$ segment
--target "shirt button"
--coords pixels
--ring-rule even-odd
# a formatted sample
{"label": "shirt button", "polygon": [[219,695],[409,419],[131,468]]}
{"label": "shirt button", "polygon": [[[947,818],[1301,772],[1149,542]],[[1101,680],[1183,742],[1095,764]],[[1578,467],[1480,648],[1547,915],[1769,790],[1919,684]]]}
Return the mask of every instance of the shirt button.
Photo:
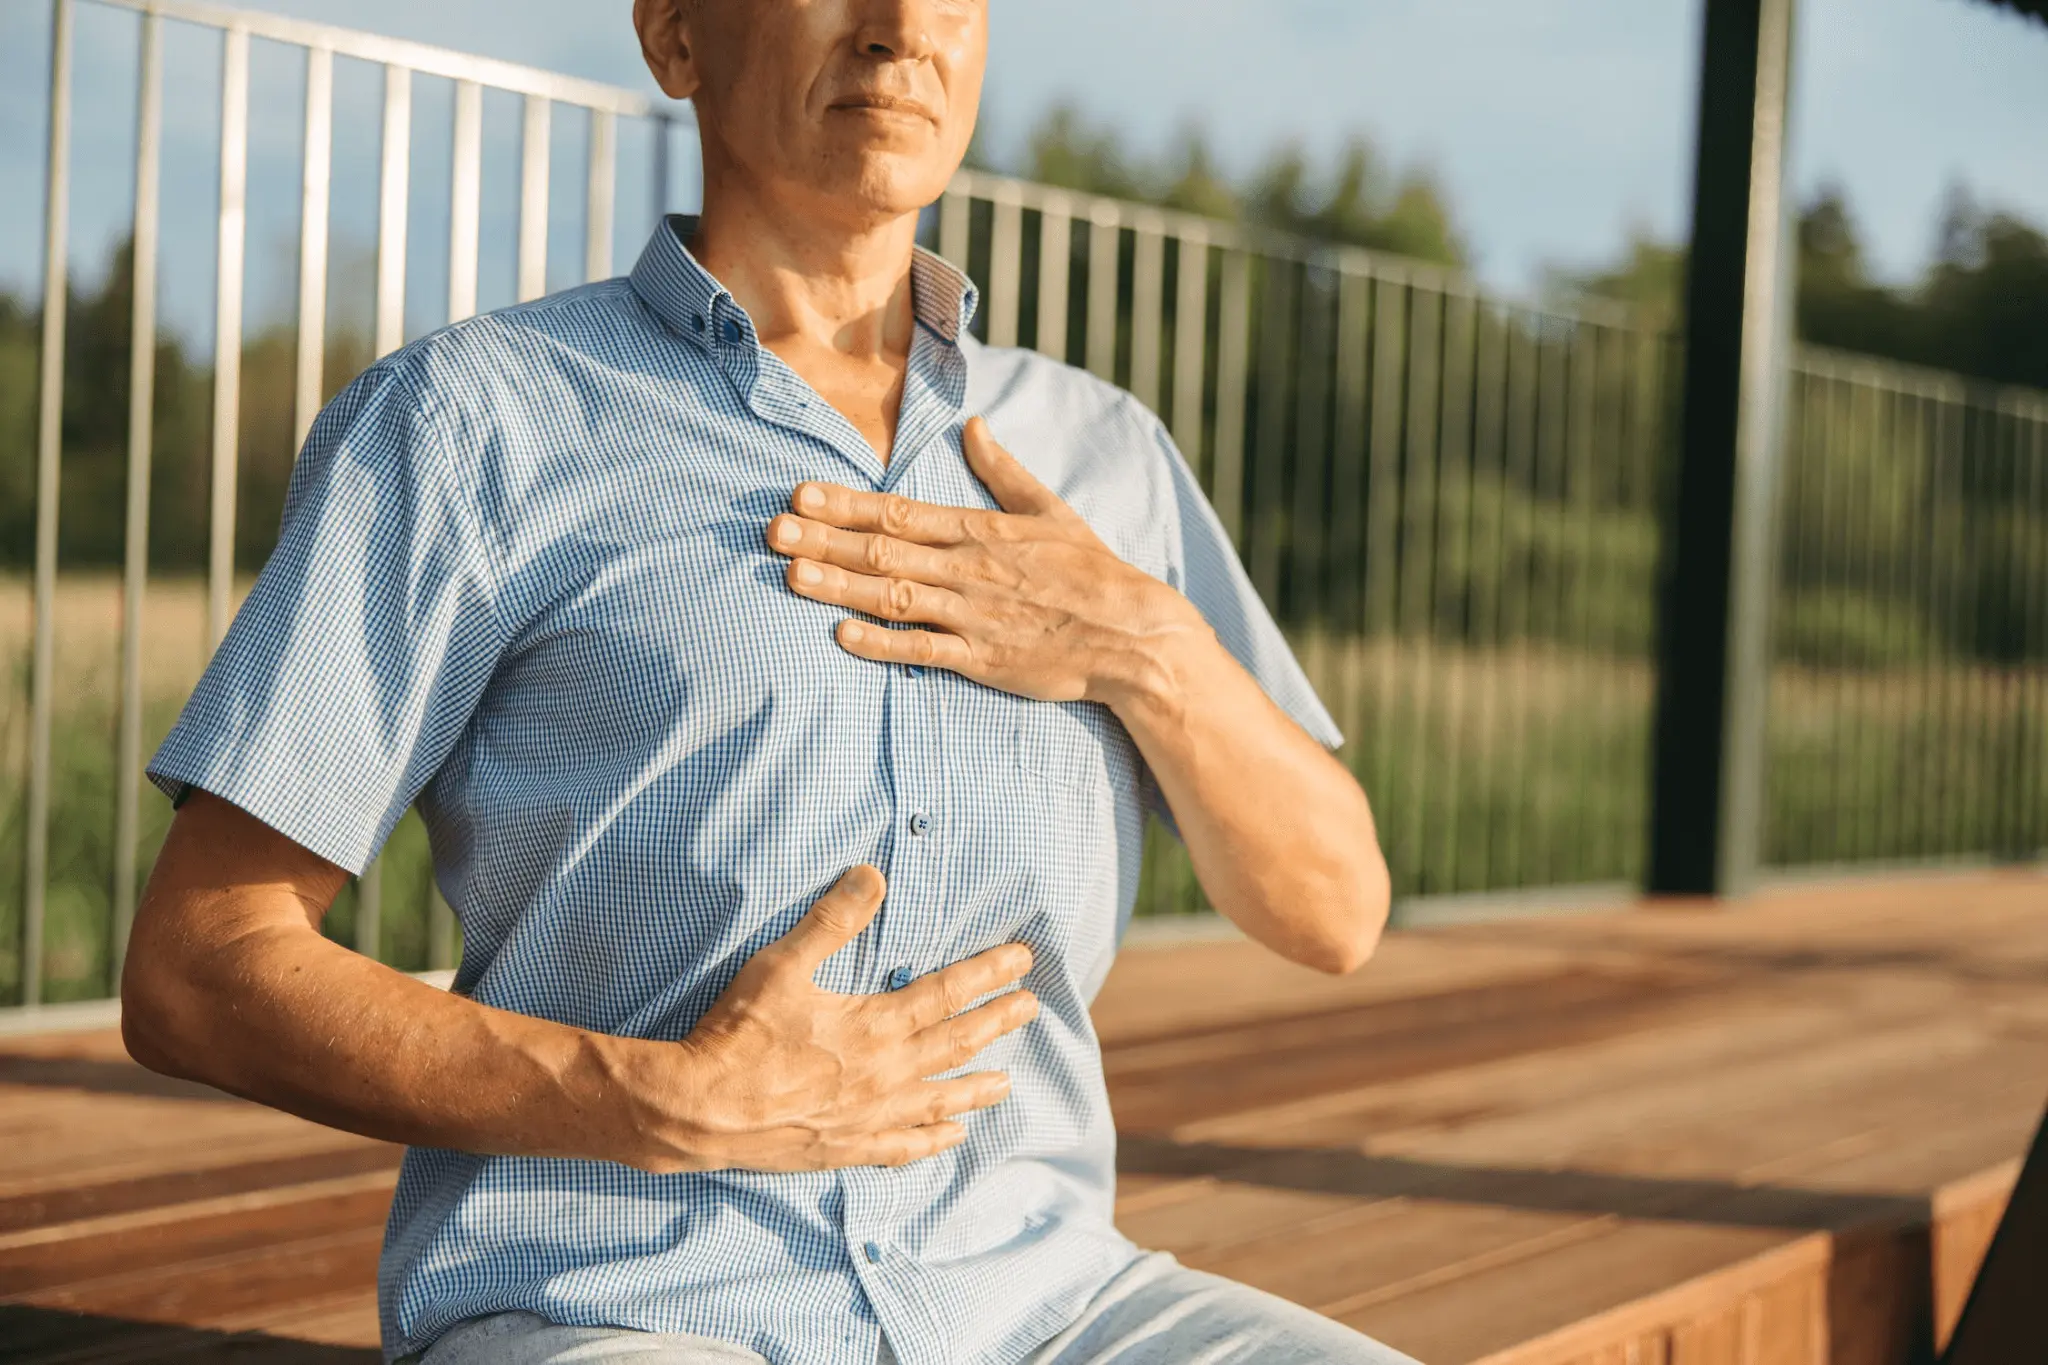
{"label": "shirt button", "polygon": [[879,1243],[870,1240],[864,1247],[864,1254],[870,1263],[879,1263],[883,1258],[883,1249]]}
{"label": "shirt button", "polygon": [[741,340],[742,332],[739,324],[736,319],[728,318],[722,323],[721,334],[728,344],[737,344]]}
{"label": "shirt button", "polygon": [[911,835],[918,837],[923,836],[929,832],[932,822],[926,814],[919,812],[912,815],[909,820],[908,825]]}
{"label": "shirt button", "polygon": [[912,679],[918,679],[923,677],[925,671],[923,667],[918,665],[907,665],[905,669],[906,676]]}
{"label": "shirt button", "polygon": [[706,321],[704,317],[700,315],[693,315],[691,318],[691,323],[695,331],[701,334],[705,332],[707,327]]}
{"label": "shirt button", "polygon": [[895,990],[902,990],[915,980],[915,973],[908,967],[899,966],[890,973],[888,980],[890,987]]}

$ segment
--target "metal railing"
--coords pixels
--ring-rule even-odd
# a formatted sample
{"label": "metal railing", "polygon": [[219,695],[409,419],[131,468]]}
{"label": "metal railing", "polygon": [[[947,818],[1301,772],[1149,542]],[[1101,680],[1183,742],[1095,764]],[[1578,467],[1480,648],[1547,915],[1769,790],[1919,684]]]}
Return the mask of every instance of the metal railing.
{"label": "metal railing", "polygon": [[[1612,304],[1534,308],[1486,298],[1455,271],[971,172],[939,204],[929,239],[984,287],[984,339],[1026,345],[1127,387],[1165,418],[1350,743],[1344,754],[1373,797],[1398,896],[1640,885],[1646,853],[1656,605],[1678,374],[1673,341]],[[1768,864],[1780,868],[2034,857],[2048,847],[2048,398],[1864,358],[1804,351],[1792,374],[1769,756]],[[1153,830],[1140,912],[1174,914],[1203,904],[1183,851]]]}
{"label": "metal railing", "polygon": [[1780,866],[2032,858],[2048,847],[2048,394],[2009,390],[1855,356],[1808,351],[1794,368],[1767,785],[1766,857]]}
{"label": "metal railing", "polygon": [[[545,293],[550,201],[550,124],[557,105],[586,112],[590,126],[584,196],[586,279],[612,275],[618,120],[646,120],[657,126],[650,172],[656,205],[668,202],[670,122],[688,123],[688,108],[660,106],[629,90],[460,52],[276,16],[177,0],[87,0],[140,15],[125,530],[120,599],[120,681],[106,975],[116,981],[140,880],[145,713],[143,640],[149,567],[163,134],[164,27],[172,22],[218,33],[221,53],[219,182],[204,630],[209,650],[225,632],[236,602],[238,485],[245,436],[243,378],[252,40],[262,40],[304,52],[304,103],[292,445],[296,450],[329,394],[325,379],[336,60],[354,60],[380,67],[383,88],[372,354],[386,353],[404,342],[414,88],[417,77],[446,79],[454,88],[447,320],[460,320],[477,307],[485,91],[523,97],[516,292],[522,302]],[[29,684],[17,999],[30,1006],[44,999],[57,682],[55,661],[72,163],[75,0],[55,0],[52,46]],[[365,952],[383,947],[381,877],[374,869],[359,885],[342,923]],[[446,966],[455,936],[446,906],[431,897],[430,965]]]}
{"label": "metal railing", "polygon": [[[992,344],[1030,346],[1126,387],[1165,419],[1349,741],[1344,754],[1373,795],[1399,896],[1640,884],[1648,814],[1656,591],[1677,374],[1671,340],[1617,305],[1545,309],[1489,298],[1449,269],[966,171],[927,217],[926,241],[974,274],[985,294],[977,329]],[[1770,860],[1777,866],[2034,855],[2048,838],[2048,399],[1855,358],[1808,352],[1793,373],[1771,741]],[[208,649],[225,627],[237,587],[236,490],[249,453],[241,326],[248,40],[275,39],[308,52],[296,354],[266,373],[290,389],[294,448],[323,399],[333,58],[372,60],[386,67],[372,354],[402,341],[413,75],[456,81],[447,317],[476,308],[483,87],[524,96],[516,296],[545,289],[549,110],[558,103],[592,110],[585,275],[608,274],[618,118],[675,118],[630,93],[380,38],[179,3],[102,0],[144,14],[118,695],[109,823],[91,799],[66,800],[61,868],[51,861],[51,793],[91,787],[93,743],[67,753],[75,783],[58,784],[50,737],[63,686],[55,671],[69,109],[69,0],[58,0],[49,215],[22,876],[17,1000],[44,998],[46,957],[63,996],[103,994],[114,977],[142,866],[163,825],[140,804],[142,759],[204,660],[180,660],[147,622],[160,28],[168,20],[218,29],[225,49],[219,273],[204,589],[179,598]],[[447,966],[456,945],[452,918],[433,893],[423,830],[408,819],[363,884],[329,916],[330,933],[407,968]],[[1141,914],[1200,909],[1193,873],[1170,836],[1150,833]],[[43,935],[53,885],[78,948],[52,954]],[[665,122],[651,171],[664,204],[669,161]],[[158,584],[148,599],[170,615],[174,588]]]}
{"label": "metal railing", "polygon": [[[1461,274],[1427,265],[984,175],[963,174],[937,211],[932,240],[984,286],[986,340],[1031,346],[1125,386],[1164,417],[1350,743],[1344,752],[1372,795],[1401,896],[1637,880],[1645,823],[1658,482],[1666,430],[1668,342],[1616,306],[1542,310],[1486,299]],[[1156,915],[1200,906],[1191,870],[1169,835],[1153,832],[1141,910]]]}

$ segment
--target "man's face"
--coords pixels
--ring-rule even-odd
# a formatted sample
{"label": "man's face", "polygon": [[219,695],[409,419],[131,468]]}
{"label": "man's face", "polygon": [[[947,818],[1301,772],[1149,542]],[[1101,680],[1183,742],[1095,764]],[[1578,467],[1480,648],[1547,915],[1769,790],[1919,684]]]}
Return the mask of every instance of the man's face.
{"label": "man's face", "polygon": [[963,159],[975,126],[987,53],[987,0],[637,0],[636,20],[650,67],[669,96],[694,100],[709,156],[776,197],[810,198],[872,218],[897,217],[935,201]]}

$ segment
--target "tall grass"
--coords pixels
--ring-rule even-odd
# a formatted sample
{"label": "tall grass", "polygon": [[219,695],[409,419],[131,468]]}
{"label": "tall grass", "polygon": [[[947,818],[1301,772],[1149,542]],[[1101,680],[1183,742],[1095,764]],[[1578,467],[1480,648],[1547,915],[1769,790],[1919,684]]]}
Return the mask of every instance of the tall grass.
{"label": "tall grass", "polygon": [[[62,577],[56,599],[52,742],[53,773],[45,911],[44,999],[53,1003],[106,996],[112,989],[118,710],[121,617],[119,581],[109,574]],[[23,577],[0,576],[0,813],[0,1004],[19,999],[29,725],[30,589]],[[143,611],[144,759],[167,733],[202,670],[207,653],[204,584],[187,577],[152,582]],[[427,967],[430,866],[424,828],[410,816],[389,841],[383,860],[382,958],[410,970]],[[145,877],[172,819],[170,803],[144,780],[140,797],[138,877]],[[355,897],[346,892],[328,917],[326,929],[337,940],[354,943]]]}

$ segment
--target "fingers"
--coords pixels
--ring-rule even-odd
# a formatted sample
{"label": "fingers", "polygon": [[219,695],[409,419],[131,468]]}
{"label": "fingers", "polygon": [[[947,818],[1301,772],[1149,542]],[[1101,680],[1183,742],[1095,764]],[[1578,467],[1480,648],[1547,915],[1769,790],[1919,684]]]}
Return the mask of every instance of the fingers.
{"label": "fingers", "polygon": [[845,530],[786,513],[773,519],[767,531],[768,543],[776,552],[797,559],[816,561],[875,576],[912,579],[928,583],[947,583],[959,577],[944,551],[892,536]]}
{"label": "fingers", "polygon": [[964,620],[966,603],[958,593],[905,579],[880,578],[800,559],[790,564],[786,577],[790,588],[801,596],[841,606],[885,620],[924,623],[955,630]]}
{"label": "fingers", "polygon": [[780,942],[808,978],[830,957],[857,937],[872,921],[882,903],[887,885],[881,873],[871,866],[861,865],[849,869]]}
{"label": "fingers", "polygon": [[832,1161],[833,1166],[869,1165],[891,1167],[899,1167],[940,1154],[964,1142],[968,1131],[958,1123],[948,1121],[880,1133],[854,1144],[843,1154],[846,1159]]}
{"label": "fingers", "polygon": [[1039,1001],[1030,991],[1019,989],[968,1012],[954,1016],[922,1031],[910,1041],[922,1075],[934,1075],[958,1068],[977,1056],[996,1040],[1029,1024],[1039,1013]]}
{"label": "fingers", "polygon": [[842,648],[859,657],[878,662],[942,668],[966,674],[974,662],[973,650],[959,635],[917,630],[891,630],[848,619],[840,623],[835,635]]}
{"label": "fingers", "polygon": [[1065,504],[1002,446],[995,439],[985,419],[977,415],[967,423],[963,437],[963,450],[970,468],[990,491],[1005,512],[1021,515],[1043,514],[1067,511]]}
{"label": "fingers", "polygon": [[1031,950],[1020,943],[994,948],[923,977],[899,991],[877,999],[906,1012],[914,1029],[926,1029],[965,1010],[973,1001],[1005,989],[1026,977],[1034,962]]}
{"label": "fingers", "polygon": [[1007,1098],[1011,1089],[1009,1077],[1003,1072],[990,1071],[942,1080],[924,1082],[906,1092],[899,1103],[891,1103],[885,1122],[912,1129],[952,1120],[958,1116],[994,1107]]}
{"label": "fingers", "polygon": [[837,485],[807,482],[796,487],[792,497],[792,509],[801,517],[848,530],[874,533],[933,546],[955,545],[974,538],[970,518],[987,516],[983,512],[922,502],[895,495],[860,491]]}

